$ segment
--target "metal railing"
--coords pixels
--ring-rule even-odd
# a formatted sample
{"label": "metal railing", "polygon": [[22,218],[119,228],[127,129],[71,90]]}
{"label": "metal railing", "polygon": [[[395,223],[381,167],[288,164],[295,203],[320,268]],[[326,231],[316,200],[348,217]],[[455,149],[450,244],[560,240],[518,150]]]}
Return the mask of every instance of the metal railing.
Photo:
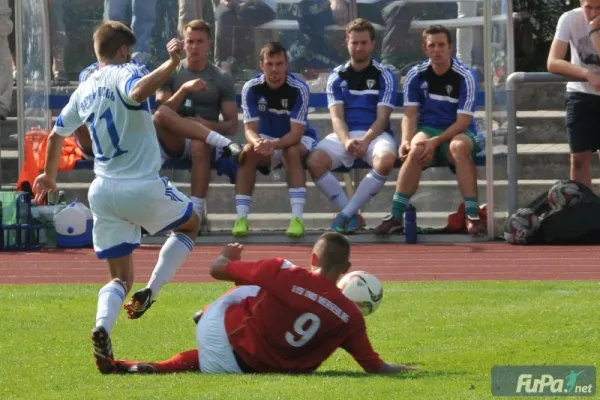
{"label": "metal railing", "polygon": [[514,72],[507,77],[506,86],[506,92],[507,100],[506,104],[507,118],[507,168],[508,190],[508,213],[510,215],[516,211],[518,207],[518,185],[517,162],[517,127],[516,92],[518,85],[523,84],[557,83],[568,82],[585,81],[586,80],[550,73],[540,73]]}

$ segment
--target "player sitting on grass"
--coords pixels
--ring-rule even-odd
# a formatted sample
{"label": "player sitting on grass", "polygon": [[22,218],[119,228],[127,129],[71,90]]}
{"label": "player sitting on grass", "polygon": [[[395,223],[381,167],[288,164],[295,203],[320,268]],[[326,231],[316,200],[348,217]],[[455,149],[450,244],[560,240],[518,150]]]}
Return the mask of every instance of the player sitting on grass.
{"label": "player sitting on grass", "polygon": [[241,164],[237,173],[235,201],[237,216],[232,232],[234,236],[241,237],[248,235],[248,218],[252,193],[255,184],[257,167],[264,174],[269,174],[271,169],[285,167],[288,183],[292,217],[286,234],[291,237],[299,237],[304,235],[304,226],[303,213],[306,200],[306,185],[303,161],[312,149],[317,139],[315,130],[310,128],[307,120],[309,97],[309,89],[307,83],[287,72],[288,58],[286,50],[280,43],[272,42],[263,47],[260,53],[260,65],[263,72],[246,83],[242,90],[242,106],[247,143],[241,157]]}
{"label": "player sitting on grass", "polygon": [[485,233],[485,228],[479,216],[477,185],[477,173],[474,161],[477,152],[473,117],[476,109],[477,82],[472,71],[452,58],[452,41],[450,33],[447,28],[438,25],[430,27],[423,32],[423,49],[429,60],[412,68],[407,75],[404,85],[404,97],[405,115],[402,121],[402,141],[399,151],[403,164],[398,174],[391,215],[387,216],[375,230],[376,235],[388,235],[394,233],[403,233],[403,215],[411,197],[417,191],[422,170],[432,165],[447,165],[456,171],[457,181],[465,202],[465,220],[468,233],[474,235]]}
{"label": "player sitting on grass", "polygon": [[311,270],[296,266],[286,260],[278,258],[250,262],[241,260],[243,247],[238,244],[227,245],[211,265],[210,273],[216,279],[234,282],[239,285],[208,306],[201,315],[196,327],[197,349],[181,353],[166,361],[154,363],[119,360],[105,360],[101,371],[107,373],[167,373],[199,370],[204,373],[312,373],[339,347],[349,352],[365,371],[372,373],[398,373],[417,369],[412,367],[385,363],[373,349],[367,335],[364,317],[356,305],[342,293],[336,285],[337,280],[350,268],[350,244],[344,235],[332,232],[322,235],[314,245],[311,257]]}

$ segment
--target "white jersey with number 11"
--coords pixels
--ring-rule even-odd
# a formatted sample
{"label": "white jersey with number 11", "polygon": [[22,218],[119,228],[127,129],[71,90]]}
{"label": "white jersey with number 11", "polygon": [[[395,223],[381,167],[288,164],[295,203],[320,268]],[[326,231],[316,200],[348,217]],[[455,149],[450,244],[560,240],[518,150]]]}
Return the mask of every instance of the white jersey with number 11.
{"label": "white jersey with number 11", "polygon": [[84,123],[87,127],[92,138],[94,157],[94,171],[96,176],[112,179],[144,179],[157,177],[162,163],[159,145],[148,100],[138,103],[130,97],[131,91],[137,81],[149,72],[145,67],[131,63],[118,65],[108,65],[95,72],[84,82],[80,84],[59,116],[54,129],[60,136],[68,136]]}

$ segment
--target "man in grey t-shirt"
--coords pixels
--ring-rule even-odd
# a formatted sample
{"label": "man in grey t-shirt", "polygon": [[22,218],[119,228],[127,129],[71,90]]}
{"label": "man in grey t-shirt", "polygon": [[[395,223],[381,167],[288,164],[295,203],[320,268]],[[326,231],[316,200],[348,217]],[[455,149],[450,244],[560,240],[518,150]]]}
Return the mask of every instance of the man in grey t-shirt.
{"label": "man in grey t-shirt", "polygon": [[[184,26],[184,47],[187,57],[170,77],[166,84],[157,91],[156,97],[157,103],[165,105],[178,112],[183,113],[186,100],[191,100],[192,104],[193,116],[186,114],[190,110],[186,109],[185,118],[201,124],[218,133],[207,137],[205,142],[187,139],[182,133],[172,129],[167,125],[162,126],[155,120],[156,127],[164,158],[175,160],[190,158],[192,162],[191,177],[191,198],[195,211],[201,215],[205,215],[205,201],[210,179],[212,163],[220,158],[222,152],[237,155],[242,148],[223,135],[232,136],[237,132],[238,117],[234,86],[231,77],[208,61],[208,54],[210,47],[210,29],[207,23],[201,20],[194,20]],[[220,122],[219,115],[223,117]]]}

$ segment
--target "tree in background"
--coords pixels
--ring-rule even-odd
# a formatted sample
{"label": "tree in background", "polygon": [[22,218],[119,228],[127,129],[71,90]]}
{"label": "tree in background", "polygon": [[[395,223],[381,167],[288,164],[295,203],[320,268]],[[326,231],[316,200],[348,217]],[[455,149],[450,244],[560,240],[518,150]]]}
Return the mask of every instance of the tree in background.
{"label": "tree in background", "polygon": [[527,12],[531,17],[531,26],[534,34],[535,50],[532,55],[527,57],[517,58],[516,63],[516,70],[528,72],[547,71],[546,62],[551,43],[554,36],[558,20],[563,13],[580,6],[579,0],[513,0],[513,11],[518,12]]}

